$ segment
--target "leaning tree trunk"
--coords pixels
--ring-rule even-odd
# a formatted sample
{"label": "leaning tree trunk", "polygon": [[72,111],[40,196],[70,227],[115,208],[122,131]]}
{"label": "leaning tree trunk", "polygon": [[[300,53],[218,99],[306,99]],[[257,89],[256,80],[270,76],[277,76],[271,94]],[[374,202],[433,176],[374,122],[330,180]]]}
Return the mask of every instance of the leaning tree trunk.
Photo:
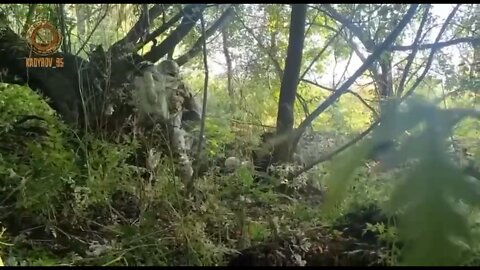
{"label": "leaning tree trunk", "polygon": [[232,65],[232,61],[229,50],[229,46],[228,33],[226,28],[225,28],[221,30],[222,40],[222,45],[227,67],[227,86],[228,96],[229,94],[232,110],[234,107],[234,93],[232,77],[233,76]]}
{"label": "leaning tree trunk", "polygon": [[66,122],[75,124],[79,122],[82,116],[79,110],[80,106],[79,85],[77,64],[81,66],[83,59],[71,55],[60,53],[55,53],[52,57],[64,57],[64,67],[60,69],[46,68],[35,68],[27,69],[26,64],[26,58],[31,56],[29,47],[26,41],[15,33],[9,28],[5,16],[0,17],[0,59],[0,69],[3,71],[0,78],[1,82],[8,83],[28,85],[31,89],[49,98],[49,104],[55,110],[64,118]]}
{"label": "leaning tree trunk", "polygon": [[[288,136],[289,133],[293,131],[294,119],[294,104],[296,96],[298,82],[301,65],[304,40],[306,13],[307,8],[306,4],[292,4],[291,21],[289,33],[289,42],[285,67],[281,84],[280,95],[277,117],[277,136]],[[274,153],[274,160],[277,162],[287,162],[291,160],[293,155],[293,149],[291,140],[283,140],[283,142],[275,146]]]}
{"label": "leaning tree trunk", "polygon": [[[155,5],[148,12],[144,9],[143,14],[139,20],[124,38],[105,50],[100,46],[89,55],[89,60],[67,53],[56,53],[50,57],[64,58],[64,67],[55,69],[51,68],[27,68],[25,62],[27,57],[32,57],[29,47],[25,39],[12,31],[5,15],[0,14],[0,71],[0,82],[27,85],[33,90],[46,97],[49,104],[67,123],[81,130],[105,131],[109,133],[114,130],[119,131],[133,113],[133,108],[128,102],[128,91],[132,91],[131,84],[139,67],[143,65],[145,61],[156,62],[179,44],[182,40],[194,27],[207,5],[203,4],[188,4],[165,25],[161,26],[149,34],[149,27],[154,19],[159,16],[168,5]],[[137,54],[137,47],[161,34],[174,25],[182,17],[181,22],[164,41],[154,47],[143,57]],[[207,30],[207,36],[212,35],[215,31],[220,30],[230,21],[234,14],[232,6]],[[180,57],[183,64],[199,53],[195,45],[187,54]],[[106,114],[110,107],[114,108],[113,114]]]}

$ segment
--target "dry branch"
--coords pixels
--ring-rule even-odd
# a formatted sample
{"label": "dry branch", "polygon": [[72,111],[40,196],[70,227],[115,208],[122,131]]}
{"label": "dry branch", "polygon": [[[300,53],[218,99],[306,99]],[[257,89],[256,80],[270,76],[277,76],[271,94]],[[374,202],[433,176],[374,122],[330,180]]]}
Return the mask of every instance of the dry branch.
{"label": "dry branch", "polygon": [[384,51],[388,49],[398,36],[403,30],[413,17],[418,7],[418,4],[413,4],[409,9],[406,14],[399,23],[397,27],[389,34],[383,43],[378,46],[374,51],[366,60],[362,65],[340,88],[334,92],[318,107],[300,124],[296,131],[294,135],[294,143],[296,146],[301,135],[310,124],[315,119],[332,104],[343,94],[344,94],[355,81],[358,77],[362,75],[381,55]]}
{"label": "dry branch", "polygon": [[180,66],[184,65],[187,62],[200,52],[202,48],[203,41],[208,39],[211,36],[218,30],[224,27],[231,21],[234,16],[234,7],[229,7],[211,27],[205,31],[205,32],[195,43],[189,51],[175,60],[178,64]]}

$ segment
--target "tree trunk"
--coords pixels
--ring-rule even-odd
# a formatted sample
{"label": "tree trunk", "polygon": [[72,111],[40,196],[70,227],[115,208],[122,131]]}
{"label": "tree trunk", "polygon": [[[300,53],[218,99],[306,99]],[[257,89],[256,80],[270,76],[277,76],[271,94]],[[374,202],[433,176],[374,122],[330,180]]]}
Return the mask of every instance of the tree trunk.
{"label": "tree trunk", "polygon": [[83,9],[82,5],[80,4],[75,4],[75,10],[77,21],[77,27],[78,35],[82,37],[84,37],[86,32],[86,13]]}
{"label": "tree trunk", "polygon": [[[478,44],[473,45],[474,49],[473,69],[474,77],[479,79],[480,75],[480,44],[476,43]],[[480,20],[477,20],[475,24],[475,35],[480,38]],[[475,10],[475,14],[476,18],[480,18],[480,6],[478,5],[477,5]]]}
{"label": "tree trunk", "polygon": [[25,36],[31,23],[35,13],[35,10],[38,4],[31,4],[30,3],[29,8],[26,18],[21,34],[23,36]]}
{"label": "tree trunk", "polygon": [[[301,65],[304,42],[304,38],[306,15],[307,8],[306,4],[293,4],[292,6],[290,30],[289,31],[289,42],[285,67],[281,84],[280,95],[277,118],[277,136],[287,135],[293,130],[294,120],[294,111],[293,111],[297,88]],[[293,153],[292,144],[290,140],[286,140],[286,141],[276,146],[274,150],[274,160],[277,162],[287,162],[292,159]]]}
{"label": "tree trunk", "polygon": [[228,37],[228,33],[226,28],[223,28],[221,32],[222,36],[223,53],[224,53],[225,58],[227,66],[227,87],[228,93],[232,103],[233,105],[234,99],[234,93],[232,81],[232,64],[231,57],[229,51]]}
{"label": "tree trunk", "polygon": [[387,99],[392,96],[393,92],[392,70],[391,69],[391,55],[390,53],[386,53],[379,61],[380,65],[380,70],[381,74],[380,74],[378,79],[377,77],[379,88],[379,98],[381,102],[386,100]]}
{"label": "tree trunk", "polygon": [[[159,33],[172,26],[175,21],[183,17],[182,22],[160,45],[156,46],[143,58],[134,51],[116,45],[130,39],[125,38],[113,45],[106,51],[100,46],[90,54],[88,60],[73,55],[69,53],[56,53],[48,57],[64,59],[64,66],[57,68],[27,68],[26,59],[32,56],[28,45],[24,38],[12,31],[4,14],[0,13],[0,71],[0,81],[4,83],[20,84],[27,85],[33,90],[45,96],[49,104],[66,122],[74,127],[83,130],[90,127],[92,131],[106,131],[107,134],[124,126],[133,113],[133,106],[128,103],[130,91],[135,91],[131,84],[138,69],[145,60],[156,62],[168,52],[174,49],[177,44],[190,32],[206,7],[205,4],[186,5],[181,14],[166,26],[161,26],[150,34]],[[131,39],[139,40],[133,43],[134,47],[143,42],[139,33],[145,34],[148,30],[149,24],[167,5],[156,5],[149,10],[149,17],[141,16],[138,23],[129,31]],[[79,32],[86,32],[86,14],[89,10],[77,5],[76,9]],[[217,25],[217,29],[224,26],[230,16],[224,14]],[[105,113],[113,107],[113,113]],[[147,14],[145,4],[143,14]],[[149,34],[147,38],[156,38]],[[234,13],[230,8],[228,14]]]}

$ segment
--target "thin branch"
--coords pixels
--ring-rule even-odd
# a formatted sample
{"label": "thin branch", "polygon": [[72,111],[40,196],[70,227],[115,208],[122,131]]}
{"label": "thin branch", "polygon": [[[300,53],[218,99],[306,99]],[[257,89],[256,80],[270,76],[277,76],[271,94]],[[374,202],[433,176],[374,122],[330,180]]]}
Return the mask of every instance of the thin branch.
{"label": "thin branch", "polygon": [[242,125],[255,126],[267,128],[273,129],[277,128],[274,126],[261,124],[246,122],[235,119],[230,119],[230,121],[235,123],[238,124]]}
{"label": "thin branch", "polygon": [[328,12],[323,11],[320,7],[316,9],[319,10],[325,13],[329,16],[335,20],[339,22],[351,31],[354,35],[358,37],[362,43],[363,43],[367,50],[371,50],[376,47],[375,46],[374,41],[367,37],[364,30],[359,27],[356,25],[350,20],[345,17],[328,4],[325,4],[321,6]]}
{"label": "thin branch", "polygon": [[268,55],[274,65],[277,74],[280,80],[283,76],[283,70],[279,62],[275,58],[272,54],[271,51],[266,48],[260,40],[255,34],[252,29],[247,26],[240,16],[235,16],[242,25],[247,32],[253,37],[258,44],[260,48],[261,49]]}
{"label": "thin branch", "polygon": [[342,28],[339,29],[332,38],[330,38],[320,51],[314,58],[310,63],[309,65],[300,77],[299,81],[303,79],[315,63],[323,54],[326,50],[331,44],[338,36],[342,30],[343,29],[343,25]]}
{"label": "thin branch", "polygon": [[154,31],[151,33],[147,35],[147,37],[136,45],[136,49],[138,50],[146,44],[152,41],[156,40],[157,37],[163,33],[172,26],[184,16],[185,10],[189,7],[187,6],[182,11],[178,13],[173,17]]}
{"label": "thin branch", "polygon": [[[433,46],[429,56],[425,67],[422,74],[420,75],[412,86],[409,90],[401,99],[404,100],[413,93],[420,83],[421,83],[428,72],[433,62],[434,55],[437,50],[440,49],[435,46]],[[438,43],[440,40],[444,32],[457,11],[461,5],[462,4],[459,4],[455,6],[455,7],[452,11],[448,16],[438,34],[435,40],[434,44]]]}
{"label": "thin branch", "polygon": [[333,32],[337,32],[338,30],[333,27],[332,27],[328,25],[321,24],[315,23],[311,23],[315,26],[322,28],[324,28]]}
{"label": "thin branch", "polygon": [[[426,62],[427,64],[428,59],[426,59],[420,64],[414,66],[416,67],[414,71],[414,72],[411,73],[413,74],[418,74],[424,65]],[[409,85],[411,80],[414,79],[414,76],[410,76],[406,82],[405,85]]]}
{"label": "thin branch", "polygon": [[305,32],[305,38],[306,38],[311,29],[314,24],[313,22],[314,22],[319,15],[319,13],[317,12],[314,17],[311,21],[312,22],[308,23],[308,27]]}
{"label": "thin branch", "polygon": [[[358,98],[360,102],[364,104],[369,110],[371,110],[374,115],[378,118],[379,116],[375,109],[371,106],[357,93],[349,89],[345,92],[351,94]],[[302,79],[301,81],[308,83],[315,86],[326,90],[331,92],[335,92],[336,90],[319,84],[315,82],[311,81],[307,79]]]}
{"label": "thin branch", "polygon": [[434,43],[432,44],[423,44],[418,46],[414,45],[404,46],[393,46],[388,50],[393,51],[405,51],[412,50],[416,47],[420,50],[432,49],[437,50],[446,47],[463,43],[470,43],[474,45],[480,44],[480,37],[464,37],[462,38],[454,39],[447,41]]}
{"label": "thin branch", "polygon": [[306,102],[305,98],[298,93],[296,93],[296,97],[301,105],[303,109],[303,110],[306,118],[310,114],[309,111],[307,102]]}
{"label": "thin branch", "polygon": [[375,129],[380,122],[380,120],[376,120],[373,124],[371,124],[369,128],[364,131],[356,137],[347,143],[330,153],[324,156],[319,157],[303,168],[293,173],[290,177],[294,178],[311,169],[317,165],[323,162],[330,160],[335,156],[339,154],[362,139]]}
{"label": "thin branch", "polygon": [[105,10],[105,12],[102,17],[98,19],[91,32],[81,46],[77,51],[75,55],[76,56],[80,55],[79,54],[84,48],[90,40],[90,39],[100,24],[106,17],[108,13],[109,8],[109,4],[107,4]]}
{"label": "thin branch", "polygon": [[337,88],[340,83],[345,77],[347,71],[350,65],[351,61],[353,57],[353,51],[351,51],[349,55],[349,57],[345,66],[345,68],[340,77],[338,83],[334,85],[334,88]]}
{"label": "thin branch", "polygon": [[[405,82],[416,55],[418,51],[418,46],[416,46],[412,51],[407,58],[408,60],[404,70],[400,81],[399,84],[397,92],[397,96],[401,96],[402,93],[404,89]],[[426,7],[419,26],[416,36],[414,40],[414,44],[417,45],[420,41],[420,40],[422,33],[423,28],[427,20],[429,12],[431,5],[427,5],[427,7]]]}
{"label": "thin branch", "polygon": [[[351,37],[346,36],[344,37],[346,41],[350,46],[352,49],[362,62],[365,62],[366,60],[365,56],[361,53],[357,45],[353,40],[353,38]],[[374,79],[374,83],[375,91],[378,92],[378,83],[381,79],[377,69],[373,65],[369,67],[368,71],[370,72],[370,76]]]}
{"label": "thin branch", "polygon": [[200,52],[202,47],[203,41],[208,39],[211,36],[218,30],[224,27],[233,19],[234,15],[234,6],[230,6],[220,17],[220,18],[215,21],[211,27],[207,29],[203,35],[198,39],[189,51],[175,60],[179,66],[183,65],[196,55],[196,54]]}
{"label": "thin branch", "polygon": [[360,76],[369,68],[372,63],[378,59],[381,55],[396,39],[413,17],[417,9],[418,4],[412,4],[406,14],[402,19],[397,26],[378,47],[366,60],[362,65],[340,88],[334,92],[303,121],[299,126],[296,131],[294,135],[294,145],[296,145],[301,135],[304,131],[311,123],[315,119],[332,104],[343,94],[347,91],[350,86],[354,83],[356,79]]}
{"label": "thin branch", "polygon": [[123,39],[118,42],[114,45],[120,44],[135,43],[139,39],[143,38],[145,33],[148,33],[148,29],[155,19],[161,15],[171,4],[155,4],[152,8],[147,11],[148,8],[145,6],[148,4],[142,4],[142,12],[139,19],[126,35]]}
{"label": "thin branch", "polygon": [[206,8],[206,4],[194,4],[184,9],[185,13],[182,20],[180,24],[162,43],[158,45],[153,47],[144,57],[145,60],[152,62],[156,62],[170,51],[174,47],[192,30],[196,23],[200,18],[203,13],[204,9]]}
{"label": "thin branch", "polygon": [[438,103],[443,101],[447,98],[454,95],[458,94],[465,91],[465,89],[456,89],[456,90],[443,94],[442,96],[436,99],[434,103]]}
{"label": "thin branch", "polygon": [[[374,43],[364,34],[364,30],[355,25],[351,22],[351,18],[347,18],[337,12],[331,7],[327,7],[326,9],[330,10],[332,14],[328,14],[326,11],[322,10],[317,7],[317,9],[324,13],[328,16],[335,20],[336,20],[342,24],[342,28],[347,27],[353,35],[357,37],[368,50],[372,48],[368,48]],[[342,35],[345,40],[350,46],[355,53],[360,59],[363,62],[365,62],[366,58],[360,51],[356,43],[354,42],[352,37],[345,33],[345,35]],[[377,81],[381,81],[380,76],[377,70],[373,65],[368,69],[374,79],[375,77],[375,89],[378,93]],[[319,25],[320,27],[324,27],[331,30],[329,26],[323,25]]]}

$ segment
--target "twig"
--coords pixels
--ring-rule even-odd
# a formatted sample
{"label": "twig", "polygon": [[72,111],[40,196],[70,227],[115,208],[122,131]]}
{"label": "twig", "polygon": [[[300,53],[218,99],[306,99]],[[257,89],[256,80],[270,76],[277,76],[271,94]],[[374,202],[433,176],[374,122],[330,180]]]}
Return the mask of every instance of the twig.
{"label": "twig", "polygon": [[[311,163],[311,164],[291,175],[293,178],[298,176],[303,173],[309,170],[320,163],[329,160],[333,157],[346,149],[360,140],[373,130],[381,121],[381,118],[373,123],[370,127],[358,136],[338,149],[327,155],[319,158]],[[407,95],[411,94],[418,85],[424,78],[430,66],[432,61],[428,61],[427,65],[423,73],[415,83],[412,87],[402,99],[401,102],[405,99]],[[458,9],[460,5],[459,3],[449,15],[446,20],[436,39],[436,43],[437,43],[449,23]],[[429,60],[433,59],[433,55],[435,50],[433,49],[430,55]]]}
{"label": "twig", "polygon": [[412,4],[406,14],[399,23],[397,27],[389,34],[382,44],[379,45],[370,56],[368,56],[366,60],[362,65],[340,88],[334,92],[321,104],[300,124],[294,135],[294,145],[296,145],[302,133],[303,133],[307,126],[332,104],[342,95],[343,95],[359,76],[360,76],[370,67],[373,62],[377,60],[386,49],[391,45],[406,26],[410,22],[414,15],[417,8],[418,8],[418,4]]}
{"label": "twig", "polygon": [[183,17],[180,23],[159,45],[153,46],[149,52],[144,55],[144,59],[151,62],[155,62],[164,56],[181,42],[186,35],[192,30],[203,13],[204,9],[206,8],[206,4],[192,4],[185,7],[183,11]]}
{"label": "twig", "polygon": [[165,9],[168,9],[171,4],[156,4],[151,8],[149,10],[147,4],[142,4],[142,11],[140,17],[133,27],[129,31],[122,40],[118,41],[114,46],[121,44],[126,44],[132,42],[136,42],[138,39],[143,40],[148,33],[150,26],[157,17],[164,13]]}
{"label": "twig", "polygon": [[395,51],[405,51],[412,50],[416,47],[418,47],[418,50],[434,49],[438,49],[449,46],[456,45],[462,43],[466,43],[479,44],[480,42],[480,38],[478,37],[462,37],[464,38],[453,39],[448,41],[440,42],[436,42],[432,44],[428,44],[416,45],[415,44],[407,46],[393,46],[388,50]]}
{"label": "twig", "polygon": [[352,51],[351,51],[343,72],[342,73],[342,74],[339,79],[338,84],[337,82],[334,86],[334,88],[337,88],[340,83],[344,79],[347,72],[348,68],[350,65],[351,61],[353,57],[354,52]]}
{"label": "twig", "polygon": [[179,66],[183,65],[196,55],[200,50],[202,44],[219,29],[221,29],[227,25],[231,20],[235,14],[233,11],[234,6],[229,6],[226,10],[213,24],[210,28],[207,29],[191,48],[191,49],[177,59],[175,60]]}
{"label": "twig", "polygon": [[[435,53],[439,48],[433,46],[425,67],[422,73],[417,79],[410,89],[407,92],[400,100],[404,100],[412,94],[418,86],[421,83],[428,72],[433,62],[433,58]],[[439,43],[440,40],[444,32],[457,11],[461,5],[462,4],[459,4],[455,6],[455,7],[452,11],[448,16],[438,34],[435,40],[434,44]]]}
{"label": "twig", "polygon": [[152,41],[155,41],[157,37],[171,27],[179,20],[183,17],[185,8],[165,23],[162,24],[159,28],[155,30],[150,34],[147,35],[147,37],[136,45],[136,49],[138,50],[144,46],[146,44]]}
{"label": "twig", "polygon": [[380,122],[380,120],[376,120],[371,126],[356,137],[350,141],[339,148],[330,153],[315,160],[308,165],[301,169],[296,172],[293,173],[291,177],[294,178],[311,169],[315,166],[323,162],[330,160],[335,156],[342,152],[362,139],[377,127],[377,126]]}
{"label": "twig", "polygon": [[322,10],[322,9],[317,7],[316,9],[327,14],[330,17],[335,20],[339,22],[351,31],[354,35],[358,37],[359,39],[364,45],[368,51],[373,50],[375,47],[374,41],[369,38],[363,29],[356,25],[349,19],[345,17],[336,11],[333,7],[328,4],[323,4],[322,7],[326,10]]}
{"label": "twig", "polygon": [[261,124],[246,122],[235,119],[231,119],[230,121],[241,125],[254,126],[262,127],[266,128],[270,128],[275,129],[276,127],[274,126],[266,125],[259,123]]}
{"label": "twig", "polygon": [[308,109],[308,105],[305,99],[305,98],[298,93],[296,93],[296,97],[300,103],[304,111],[305,115],[305,117],[308,117],[309,113],[310,114]]}
{"label": "twig", "polygon": [[[372,111],[376,118],[377,117],[379,116],[375,109],[371,106],[357,93],[349,89],[345,92],[354,95],[363,104],[370,110]],[[302,79],[302,81],[331,92],[335,92],[336,90],[319,84],[315,82],[306,79]]]}
{"label": "twig", "polygon": [[109,8],[109,4],[106,4],[105,12],[101,18],[99,18],[99,19],[94,26],[91,32],[87,38],[83,43],[76,53],[75,56],[78,56],[79,54],[84,48],[89,41],[93,34],[96,30],[101,22],[104,20],[108,13]]}
{"label": "twig", "polygon": [[234,12],[237,14],[236,19],[241,23],[244,28],[255,40],[261,49],[267,54],[274,65],[276,73],[279,78],[280,81],[283,76],[283,70],[280,64],[274,56],[273,56],[271,51],[266,48],[261,41],[255,34],[252,29],[247,26],[245,22],[241,19],[241,15],[239,17],[237,12]]}
{"label": "twig", "polygon": [[[418,51],[418,46],[416,46],[408,56],[407,58],[408,60],[401,78],[397,91],[397,96],[401,96],[402,93],[404,89],[405,83],[406,80],[411,67],[413,63],[415,57]],[[414,40],[414,45],[416,45],[419,43],[422,33],[423,28],[427,20],[427,19],[431,5],[427,5],[427,6],[421,20],[416,36]]]}
{"label": "twig", "polygon": [[331,44],[339,35],[342,30],[343,30],[344,26],[343,26],[337,31],[336,31],[335,35],[327,41],[327,42],[317,55],[314,58],[306,69],[302,74],[300,77],[299,81],[300,81],[305,77],[308,72],[319,58],[321,57],[326,50]]}

